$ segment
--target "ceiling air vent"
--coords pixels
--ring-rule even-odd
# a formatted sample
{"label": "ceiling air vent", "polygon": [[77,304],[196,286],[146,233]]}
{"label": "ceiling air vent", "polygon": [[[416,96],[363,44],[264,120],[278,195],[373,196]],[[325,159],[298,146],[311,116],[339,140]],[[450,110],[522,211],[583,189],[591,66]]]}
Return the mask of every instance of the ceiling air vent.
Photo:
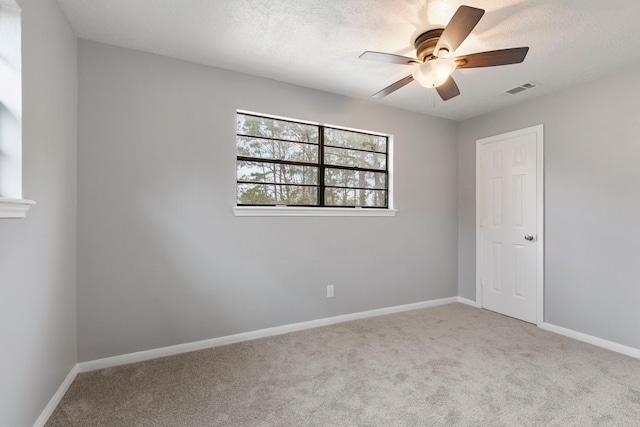
{"label": "ceiling air vent", "polygon": [[535,87],[540,85],[539,83],[529,82],[528,82],[518,86],[506,91],[502,94],[503,96],[514,95],[516,94]]}

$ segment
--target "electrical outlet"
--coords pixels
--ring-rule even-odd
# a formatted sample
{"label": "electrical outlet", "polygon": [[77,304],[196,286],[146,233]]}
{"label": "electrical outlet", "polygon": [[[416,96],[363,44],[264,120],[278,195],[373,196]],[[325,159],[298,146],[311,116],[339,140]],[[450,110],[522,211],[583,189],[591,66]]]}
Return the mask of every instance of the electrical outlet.
{"label": "electrical outlet", "polygon": [[327,288],[327,298],[333,298],[334,296],[334,285],[328,285]]}

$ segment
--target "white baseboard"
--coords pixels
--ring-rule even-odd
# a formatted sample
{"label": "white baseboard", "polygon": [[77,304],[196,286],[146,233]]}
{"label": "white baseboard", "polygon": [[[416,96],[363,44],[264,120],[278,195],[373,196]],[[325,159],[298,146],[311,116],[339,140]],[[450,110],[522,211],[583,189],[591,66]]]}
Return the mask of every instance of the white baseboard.
{"label": "white baseboard", "polygon": [[33,427],[44,427],[47,422],[54,411],[64,396],[75,379],[78,373],[78,366],[76,363],[71,370],[48,403],[36,421],[33,425]]}
{"label": "white baseboard", "polygon": [[[461,297],[447,298],[397,306],[332,317],[276,327],[184,344],[121,355],[76,364],[69,373],[32,427],[43,427],[71,385],[78,373],[85,372],[158,358],[245,341],[282,334],[355,320],[402,312],[459,302],[470,306],[479,308],[477,302]],[[632,357],[640,359],[640,349],[634,348],[554,325],[547,323],[542,323],[539,328],[555,333]]]}
{"label": "white baseboard", "polygon": [[[545,330],[603,348],[632,357],[640,359],[640,349],[630,347],[617,343],[579,332],[569,329],[554,325],[549,323],[544,322],[538,325],[541,329]],[[458,302],[464,304],[477,308],[481,308],[477,302],[462,297],[458,297]]]}
{"label": "white baseboard", "polygon": [[355,320],[419,309],[458,302],[458,297],[446,298],[367,311],[320,319],[248,332],[200,341],[132,353],[90,361],[78,363],[78,372],[85,372],[112,367],[195,351],[210,348],[277,335]]}
{"label": "white baseboard", "polygon": [[479,303],[476,301],[471,300],[466,298],[461,297],[457,297],[457,301],[460,303],[471,306],[477,308],[481,308]]}
{"label": "white baseboard", "polygon": [[640,349],[634,348],[586,334],[544,322],[540,326],[539,328],[587,343],[629,356],[640,359]]}

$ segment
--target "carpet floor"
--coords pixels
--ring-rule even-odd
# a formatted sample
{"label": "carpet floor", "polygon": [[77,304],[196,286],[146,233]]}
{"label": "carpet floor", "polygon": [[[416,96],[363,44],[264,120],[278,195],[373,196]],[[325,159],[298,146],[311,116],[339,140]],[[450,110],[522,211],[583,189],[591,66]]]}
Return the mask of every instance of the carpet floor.
{"label": "carpet floor", "polygon": [[173,427],[218,426],[293,426],[510,426],[640,426],[640,360],[615,353],[542,330],[532,325],[490,312],[458,304],[442,306],[344,323],[81,374],[76,379],[47,423],[46,427],[135,426]]}

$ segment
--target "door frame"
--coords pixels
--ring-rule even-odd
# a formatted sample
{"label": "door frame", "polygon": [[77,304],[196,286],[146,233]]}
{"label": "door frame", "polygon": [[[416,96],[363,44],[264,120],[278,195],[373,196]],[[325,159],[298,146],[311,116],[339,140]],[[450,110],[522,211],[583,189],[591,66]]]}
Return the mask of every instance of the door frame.
{"label": "door frame", "polygon": [[482,146],[488,144],[520,136],[532,134],[536,134],[536,173],[537,177],[536,192],[537,210],[536,214],[537,222],[537,263],[536,272],[537,276],[536,297],[536,323],[539,328],[544,322],[544,139],[543,124],[480,139],[476,141],[476,303],[481,309],[483,305],[483,297],[481,277],[481,256],[480,199],[481,195],[480,186],[480,158]]}

